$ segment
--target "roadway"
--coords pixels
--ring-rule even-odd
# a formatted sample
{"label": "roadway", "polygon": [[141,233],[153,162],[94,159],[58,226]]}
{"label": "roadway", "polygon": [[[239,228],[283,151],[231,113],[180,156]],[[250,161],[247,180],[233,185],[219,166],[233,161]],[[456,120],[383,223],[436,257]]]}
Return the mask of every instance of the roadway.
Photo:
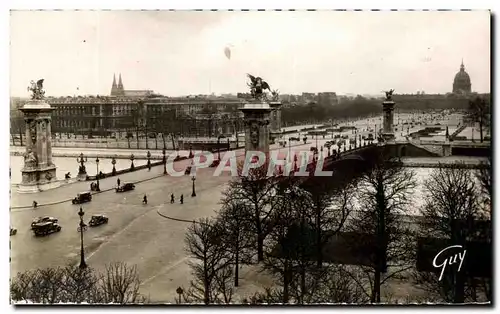
{"label": "roadway", "polygon": [[[175,177],[163,174],[163,166],[156,166],[149,171],[143,170],[119,176],[122,183],[133,181],[146,180],[136,184],[135,191],[116,193],[112,190],[94,195],[92,201],[82,205],[85,212],[85,221],[89,220],[92,214],[102,213],[109,217],[109,224],[87,229],[84,235],[86,258],[89,265],[97,269],[102,269],[105,264],[117,261],[124,261],[131,265],[136,264],[143,284],[141,292],[151,297],[154,302],[170,302],[175,296],[175,289],[180,285],[188,287],[190,270],[186,263],[187,258],[184,249],[184,235],[189,224],[166,219],[158,215],[157,211],[169,216],[191,221],[199,218],[213,215],[220,207],[219,203],[221,192],[230,178],[229,173],[224,172],[222,176],[212,176],[214,168],[197,169],[196,191],[197,196],[191,199],[192,183],[190,176]],[[80,242],[77,230],[79,219],[78,213],[79,205],[72,205],[69,200],[78,192],[88,189],[88,181],[68,185],[57,189],[35,194],[19,194],[12,190],[11,226],[18,228],[18,233],[11,237],[11,273],[14,277],[18,273],[30,269],[67,265],[69,263],[78,263]],[[29,227],[34,216],[47,216],[58,217],[63,231],[41,238],[34,237]],[[116,178],[100,179],[101,190],[112,189],[116,183]],[[181,170],[191,163],[190,159],[175,163],[174,170]],[[312,143],[293,147],[294,150],[308,150]],[[34,198],[42,205],[36,209],[29,208]],[[142,205],[142,198],[145,193],[148,197],[148,205]],[[175,193],[176,203],[170,204],[170,193]],[[179,204],[180,193],[184,195],[185,204]],[[280,149],[282,154],[288,151],[288,147]],[[49,205],[42,204],[63,201],[57,204]],[[243,154],[241,149],[236,156]]]}

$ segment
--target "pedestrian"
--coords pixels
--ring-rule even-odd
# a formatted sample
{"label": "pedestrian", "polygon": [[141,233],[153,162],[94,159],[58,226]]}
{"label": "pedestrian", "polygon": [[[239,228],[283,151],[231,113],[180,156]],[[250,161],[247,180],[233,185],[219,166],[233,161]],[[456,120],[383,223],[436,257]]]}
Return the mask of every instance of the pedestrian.
{"label": "pedestrian", "polygon": [[175,200],[173,192],[171,195],[171,199],[170,203],[172,204],[175,203]]}
{"label": "pedestrian", "polygon": [[180,204],[183,204],[183,200],[184,200],[183,196],[181,193],[180,200]]}
{"label": "pedestrian", "polygon": [[143,200],[143,204],[147,205],[148,201],[147,202],[147,197],[148,196],[144,195]]}
{"label": "pedestrian", "polygon": [[37,204],[39,204],[35,201],[33,201],[33,208],[37,208]]}
{"label": "pedestrian", "polygon": [[119,187],[121,182],[119,178],[117,178],[117,186]]}

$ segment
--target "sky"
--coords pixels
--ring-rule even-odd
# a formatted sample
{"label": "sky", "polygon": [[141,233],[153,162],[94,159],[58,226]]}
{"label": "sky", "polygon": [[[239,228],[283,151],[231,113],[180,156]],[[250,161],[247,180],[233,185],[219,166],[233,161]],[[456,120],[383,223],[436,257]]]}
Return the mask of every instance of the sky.
{"label": "sky", "polygon": [[[472,90],[481,93],[490,91],[490,15],[489,11],[400,12],[270,11],[263,12],[137,11],[11,11],[10,26],[10,84],[11,96],[28,97],[27,88],[31,80],[43,79],[47,96],[109,95],[114,74],[121,74],[125,89],[149,89],[167,96],[248,92],[246,73],[264,78],[272,88],[283,94],[300,94],[304,92],[335,92],[339,94],[381,94],[383,90],[395,89],[395,94],[423,91],[428,94],[451,92],[453,79],[463,61],[472,81]],[[227,47],[231,53],[229,58],[224,54]]]}

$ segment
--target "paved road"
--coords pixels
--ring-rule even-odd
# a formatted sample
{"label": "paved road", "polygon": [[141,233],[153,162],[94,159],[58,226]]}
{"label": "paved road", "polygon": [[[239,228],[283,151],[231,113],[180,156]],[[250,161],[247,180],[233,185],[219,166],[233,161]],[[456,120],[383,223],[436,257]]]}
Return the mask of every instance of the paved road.
{"label": "paved road", "polygon": [[[139,171],[120,176],[122,182],[150,179],[136,185],[136,190],[124,193],[106,192],[94,195],[92,202],[84,204],[85,220],[89,220],[92,214],[101,213],[106,214],[110,219],[108,224],[89,229],[85,234],[85,250],[88,264],[101,270],[107,262],[122,261],[137,265],[141,278],[144,282],[141,291],[151,297],[152,301],[171,301],[175,295],[175,289],[180,285],[189,286],[189,268],[186,264],[186,255],[184,249],[184,235],[189,224],[161,218],[156,211],[167,215],[187,220],[213,215],[220,207],[220,195],[230,177],[228,172],[218,177],[212,176],[214,168],[198,169],[196,184],[197,198],[191,198],[192,184],[189,176],[174,177],[162,175],[164,168],[160,166],[148,171]],[[11,225],[19,230],[17,235],[11,237],[11,274],[30,269],[75,263],[79,261],[78,205],[73,205],[69,202],[46,206],[42,206],[37,209],[11,209]],[[12,193],[12,206],[31,205],[34,196],[39,203],[52,202],[73,197],[78,191],[85,190],[89,183],[76,183],[57,189],[32,195]],[[43,238],[37,238],[33,236],[29,226],[34,217],[46,215],[57,217],[63,227],[62,231]],[[116,178],[101,179],[101,188],[112,188],[116,182]],[[180,170],[192,161],[187,160],[176,163],[175,169]],[[175,193],[177,204],[170,204],[170,193]],[[185,205],[179,205],[178,199],[181,193],[185,196]],[[142,197],[146,193],[148,197],[149,205],[142,205]],[[304,150],[311,146],[311,143],[292,148]],[[288,152],[288,148],[282,148],[282,153]]]}

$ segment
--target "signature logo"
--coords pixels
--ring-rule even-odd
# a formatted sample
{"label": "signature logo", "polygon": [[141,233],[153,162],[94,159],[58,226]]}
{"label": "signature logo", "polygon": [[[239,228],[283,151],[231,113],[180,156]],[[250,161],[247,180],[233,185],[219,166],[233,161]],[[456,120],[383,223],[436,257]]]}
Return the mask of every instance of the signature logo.
{"label": "signature logo", "polygon": [[450,255],[444,259],[444,260],[441,264],[437,264],[437,261],[439,257],[444,255],[446,254],[448,250],[455,248],[464,248],[460,245],[452,245],[438,252],[434,258],[432,263],[433,267],[437,268],[441,268],[441,272],[440,274],[439,281],[441,281],[446,268],[448,265],[451,266],[457,263],[457,259],[458,259],[460,263],[458,268],[458,272],[460,272],[464,259],[465,259],[466,251],[465,249],[461,252]]}

